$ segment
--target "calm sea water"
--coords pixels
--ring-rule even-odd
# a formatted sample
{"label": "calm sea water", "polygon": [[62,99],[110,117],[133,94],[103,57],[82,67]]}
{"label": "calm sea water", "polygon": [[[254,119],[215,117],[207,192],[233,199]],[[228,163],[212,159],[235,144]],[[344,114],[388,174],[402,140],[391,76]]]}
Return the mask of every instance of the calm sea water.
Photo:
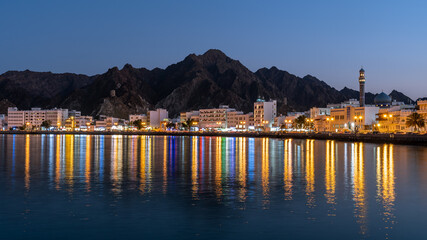
{"label": "calm sea water", "polygon": [[283,140],[262,138],[190,137],[162,136],[99,136],[77,135],[0,135],[0,239],[176,239],[402,239],[427,239],[427,147],[311,140]]}

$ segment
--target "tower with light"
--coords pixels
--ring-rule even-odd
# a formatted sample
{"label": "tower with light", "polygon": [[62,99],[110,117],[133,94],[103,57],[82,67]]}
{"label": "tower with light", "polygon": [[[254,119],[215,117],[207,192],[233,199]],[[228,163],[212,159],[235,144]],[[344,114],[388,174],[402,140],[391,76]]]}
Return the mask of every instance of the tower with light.
{"label": "tower with light", "polygon": [[360,107],[364,107],[365,105],[365,71],[362,67],[359,72],[359,79],[360,97],[359,99]]}

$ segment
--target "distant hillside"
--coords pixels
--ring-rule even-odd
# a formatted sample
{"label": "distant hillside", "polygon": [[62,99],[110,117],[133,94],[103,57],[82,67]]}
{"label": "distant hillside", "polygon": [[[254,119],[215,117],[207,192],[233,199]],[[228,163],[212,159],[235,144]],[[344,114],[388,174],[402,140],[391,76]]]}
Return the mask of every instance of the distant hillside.
{"label": "distant hillside", "polygon": [[60,74],[56,74],[49,72],[34,72],[28,70],[24,71],[10,71],[0,75],[0,100],[6,100],[22,109],[26,109],[37,106],[44,107],[52,107],[56,106],[72,93],[73,91],[89,84],[94,80],[96,76],[92,77],[87,77],[89,76],[68,73]]}
{"label": "distant hillside", "polygon": [[[15,105],[23,110],[34,106],[43,107],[52,107],[56,106],[81,110],[83,114],[96,116],[102,114],[126,118],[131,113],[144,113],[149,109],[160,107],[168,109],[171,116],[177,116],[178,112],[205,108],[216,107],[221,104],[226,104],[246,112],[253,111],[253,103],[259,96],[268,99],[276,99],[278,103],[278,112],[283,113],[290,111],[304,111],[314,106],[325,106],[329,103],[337,103],[352,98],[359,99],[359,92],[346,88],[339,91],[320,80],[310,75],[301,78],[276,68],[263,68],[253,73],[238,61],[230,58],[218,50],[210,50],[202,55],[190,54],[182,61],[163,69],[156,68],[152,70],[141,68],[134,68],[128,63],[121,69],[114,67],[103,74],[89,77],[89,76],[66,73],[62,74],[42,73],[28,71],[18,72],[8,72],[0,76],[0,99],[7,105]],[[409,102],[409,97],[394,90],[390,96],[400,101],[404,99]],[[366,94],[367,103],[372,103],[375,95],[371,93]]]}

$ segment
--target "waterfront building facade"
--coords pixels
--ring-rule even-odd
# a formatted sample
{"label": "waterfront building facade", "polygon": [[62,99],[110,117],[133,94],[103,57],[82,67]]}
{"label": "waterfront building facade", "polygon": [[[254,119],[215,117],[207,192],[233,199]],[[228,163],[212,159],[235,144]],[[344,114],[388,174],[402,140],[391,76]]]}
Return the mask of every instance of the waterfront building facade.
{"label": "waterfront building facade", "polygon": [[243,112],[237,111],[230,111],[229,113],[228,111],[227,118],[228,126],[229,128],[233,128],[237,130],[247,130],[252,128],[253,126],[253,112],[245,114]]}
{"label": "waterfront building facade", "polygon": [[168,112],[166,109],[162,109],[160,108],[152,111],[148,111],[147,118],[148,125],[152,128],[160,128],[161,124],[161,122],[168,118]]}
{"label": "waterfront building facade", "polygon": [[144,114],[131,114],[133,115],[129,115],[129,120],[130,124],[131,124],[136,121],[139,120],[141,120],[141,122],[146,124],[147,122],[147,116]]}
{"label": "waterfront building facade", "polygon": [[258,99],[254,104],[254,127],[257,129],[263,128],[267,130],[271,128],[274,122],[274,120],[277,115],[277,100],[265,101],[261,99]]}
{"label": "waterfront building facade", "polygon": [[233,108],[231,108],[227,105],[220,105],[219,108],[207,109],[200,109],[199,118],[199,128],[228,128],[228,113],[237,111]]}
{"label": "waterfront building facade", "polygon": [[45,121],[50,121],[51,125],[58,127],[62,125],[68,117],[68,109],[55,109],[45,110],[38,108],[33,108],[30,110],[19,110],[15,107],[11,107],[13,108],[8,108],[8,127],[13,128],[25,126],[28,127],[39,127]]}
{"label": "waterfront building facade", "polygon": [[418,100],[417,103],[418,110],[417,111],[424,119],[426,127],[425,126],[424,131],[427,131],[427,99],[423,100]]}
{"label": "waterfront building facade", "polygon": [[341,108],[331,109],[331,116],[326,118],[327,123],[329,131],[343,132],[347,131],[364,130],[371,130],[376,121],[376,115],[379,111],[378,107],[371,106],[359,107],[347,106],[349,107]]}
{"label": "waterfront building facade", "polygon": [[0,130],[4,130],[6,123],[6,116],[4,114],[0,114]]}
{"label": "waterfront building facade", "polygon": [[199,116],[200,112],[198,111],[191,111],[187,112],[184,112],[180,113],[180,123],[185,122],[192,119],[192,118],[194,119],[193,117]]}
{"label": "waterfront building facade", "polygon": [[330,114],[331,108],[322,108],[314,107],[310,109],[310,115],[309,115],[311,119],[314,119],[318,117],[319,116],[324,115],[329,116]]}

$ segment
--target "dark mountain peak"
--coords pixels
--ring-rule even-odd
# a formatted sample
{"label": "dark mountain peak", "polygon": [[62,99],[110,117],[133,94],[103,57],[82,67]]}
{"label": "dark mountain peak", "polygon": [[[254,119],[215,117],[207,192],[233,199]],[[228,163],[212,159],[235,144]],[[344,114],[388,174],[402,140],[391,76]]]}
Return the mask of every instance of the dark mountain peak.
{"label": "dark mountain peak", "polygon": [[272,66],[272,68],[271,66],[269,70],[272,71],[280,71],[276,66]]}
{"label": "dark mountain peak", "polygon": [[191,63],[197,63],[202,66],[204,67],[208,67],[214,65],[226,65],[232,63],[237,64],[242,66],[239,61],[235,60],[232,59],[225,54],[221,51],[216,49],[211,49],[202,54],[203,55],[198,55],[192,54],[188,55],[184,61],[184,62],[189,63],[191,60]]}
{"label": "dark mountain peak", "polygon": [[127,63],[123,66],[122,70],[125,70],[134,69],[132,65],[128,63]]}
{"label": "dark mountain peak", "polygon": [[116,66],[113,67],[108,69],[107,74],[109,74],[116,73],[120,71],[118,67]]}
{"label": "dark mountain peak", "polygon": [[207,57],[224,58],[225,58],[228,56],[220,50],[216,49],[209,49],[209,50],[205,52],[202,56]]}
{"label": "dark mountain peak", "polygon": [[257,75],[274,76],[278,76],[282,77],[290,75],[287,71],[278,69],[276,66],[271,66],[273,67],[267,68],[266,67],[258,69],[255,73]]}
{"label": "dark mountain peak", "polygon": [[398,91],[394,90],[388,95],[392,98],[392,99],[397,101],[402,102],[409,104],[414,102],[413,100],[404,94]]}

